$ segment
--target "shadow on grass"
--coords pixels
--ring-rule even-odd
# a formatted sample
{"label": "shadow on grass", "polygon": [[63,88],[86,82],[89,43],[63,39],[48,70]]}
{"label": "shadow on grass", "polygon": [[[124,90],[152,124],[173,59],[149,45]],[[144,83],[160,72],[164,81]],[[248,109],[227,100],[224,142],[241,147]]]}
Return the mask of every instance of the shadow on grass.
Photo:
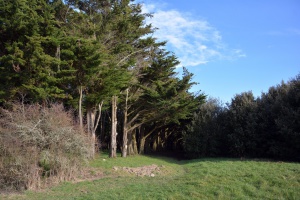
{"label": "shadow on grass", "polygon": [[117,152],[117,158],[109,158],[109,152],[106,150],[99,152],[100,158],[103,159],[115,159],[115,161],[119,161],[118,163],[125,161],[126,164],[126,160],[134,160],[134,158],[143,157],[148,158],[152,160],[161,160],[162,162],[166,162],[172,164],[182,165],[200,162],[215,162],[234,161],[247,161],[247,159],[243,160],[237,158],[217,157],[206,157],[194,159],[186,159],[181,155],[177,155],[173,153],[153,153],[149,154],[137,155],[129,156],[125,158],[122,158],[120,152]]}
{"label": "shadow on grass", "polygon": [[[120,152],[117,153],[117,158],[112,158],[112,159],[116,159],[111,163],[117,165],[117,164],[132,166],[150,164],[155,164],[153,163],[149,163],[150,161],[155,162],[155,160],[157,160],[159,164],[160,163],[166,162],[171,164],[178,165],[183,165],[196,163],[203,162],[219,163],[220,162],[250,162],[248,161],[255,162],[263,162],[286,163],[289,161],[284,161],[268,159],[260,158],[243,158],[221,157],[205,157],[193,159],[186,159],[181,155],[183,154],[177,154],[173,152],[155,153],[140,155],[129,156],[126,158],[122,158]],[[106,151],[101,151],[99,154],[101,159],[110,159],[109,157],[109,153],[106,149]],[[143,156],[145,159],[144,158],[145,163],[143,163]],[[108,165],[107,167],[113,167],[109,165]],[[136,158],[141,158],[139,159],[134,159]]]}

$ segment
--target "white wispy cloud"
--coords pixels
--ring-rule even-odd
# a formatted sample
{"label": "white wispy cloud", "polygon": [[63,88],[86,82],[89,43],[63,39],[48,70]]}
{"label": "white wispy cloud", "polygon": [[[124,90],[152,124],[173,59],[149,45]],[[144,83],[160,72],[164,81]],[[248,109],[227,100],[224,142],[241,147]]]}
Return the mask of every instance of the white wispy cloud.
{"label": "white wispy cloud", "polygon": [[180,66],[184,66],[188,67],[201,65],[217,59],[226,59],[230,60],[247,56],[241,49],[229,49],[222,39],[221,33],[216,28],[209,24],[206,20],[200,19],[188,13],[183,13],[176,10],[171,10],[163,9],[160,3],[160,7],[155,4],[143,4],[143,13],[154,13],[153,17],[146,20],[147,24],[151,23],[155,27],[159,29],[154,33],[154,37],[161,41],[168,41],[167,45],[170,50],[174,52],[181,62]]}

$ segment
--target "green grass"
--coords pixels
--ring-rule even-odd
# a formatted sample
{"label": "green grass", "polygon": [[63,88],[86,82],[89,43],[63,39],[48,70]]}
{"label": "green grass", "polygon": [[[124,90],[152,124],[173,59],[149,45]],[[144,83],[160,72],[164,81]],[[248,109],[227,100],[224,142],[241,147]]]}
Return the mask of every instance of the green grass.
{"label": "green grass", "polygon": [[[187,161],[178,161],[168,158],[161,157],[139,156],[125,158],[108,159],[107,154],[103,154],[89,164],[96,170],[100,168],[104,172],[104,177],[97,180],[74,183],[67,182],[47,190],[38,192],[26,192],[21,195],[0,196],[4,199],[40,199],[44,200],[51,199],[75,199],[79,200],[100,199],[299,199],[300,195],[300,163],[273,162],[263,161],[253,161],[249,160],[243,161],[231,159],[202,159]],[[120,170],[116,171],[111,169],[115,166],[119,166],[136,167],[154,164],[162,167],[162,171],[154,177],[139,177],[132,175]]]}

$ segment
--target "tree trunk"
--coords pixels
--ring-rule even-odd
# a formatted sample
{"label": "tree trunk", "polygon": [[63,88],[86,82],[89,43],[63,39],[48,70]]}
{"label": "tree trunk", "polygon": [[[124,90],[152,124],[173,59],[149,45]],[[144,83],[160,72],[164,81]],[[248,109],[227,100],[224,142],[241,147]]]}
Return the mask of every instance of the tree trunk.
{"label": "tree trunk", "polygon": [[95,109],[88,109],[87,112],[87,122],[88,132],[91,136],[92,148],[92,157],[94,157],[95,153],[95,148],[97,147],[96,134],[97,127],[98,127],[102,112],[102,109],[103,101],[99,104],[98,105],[98,116],[96,120],[97,110]]}
{"label": "tree trunk", "polygon": [[128,141],[127,145],[128,143],[127,154],[130,155],[134,155],[138,154],[137,145],[136,138],[136,134],[135,130],[133,131],[128,132]]}
{"label": "tree trunk", "polygon": [[128,155],[132,155],[133,153],[132,137],[132,132],[128,132],[128,136],[127,145],[128,149],[127,147],[127,153]]}
{"label": "tree trunk", "polygon": [[96,143],[95,138],[96,138],[95,133],[95,114],[96,114],[95,110],[90,110],[92,109],[88,110],[87,115],[88,115],[87,117],[88,121],[87,119],[88,125],[88,133],[90,134],[91,138],[92,150],[91,154],[94,159],[95,153],[95,141]]}
{"label": "tree trunk", "polygon": [[80,86],[79,89],[80,98],[79,99],[79,111],[78,116],[79,114],[79,121],[80,129],[83,133],[83,121],[82,106],[82,102],[83,90],[83,86]]}
{"label": "tree trunk", "polygon": [[139,154],[144,154],[145,147],[145,143],[146,139],[144,136],[142,139],[141,137],[139,149]]}
{"label": "tree trunk", "polygon": [[127,150],[128,144],[127,146],[128,140],[128,134],[127,119],[128,115],[127,117],[128,109],[128,87],[126,90],[126,96],[124,112],[124,116],[123,133],[123,138],[122,153],[122,157],[126,157],[127,155]]}
{"label": "tree trunk", "polygon": [[162,140],[160,134],[162,133],[158,132],[153,139],[153,143],[152,150],[155,152],[159,152],[163,147]]}
{"label": "tree trunk", "polygon": [[111,136],[110,153],[110,157],[114,158],[118,156],[116,154],[117,146],[117,140],[116,142],[117,134],[117,96],[113,96],[112,99],[112,123]]}
{"label": "tree trunk", "polygon": [[134,131],[132,135],[132,139],[133,149],[133,155],[139,154],[138,153],[137,143],[136,136],[136,131]]}
{"label": "tree trunk", "polygon": [[155,131],[157,127],[154,127],[152,130],[148,131],[145,135],[145,129],[142,125],[140,128],[140,138],[139,149],[139,153],[142,154],[144,153],[145,149],[146,139]]}
{"label": "tree trunk", "polygon": [[143,126],[142,126],[139,128],[140,132],[139,130],[140,136],[139,150],[139,154],[144,154],[145,144],[146,139],[144,133],[145,130]]}

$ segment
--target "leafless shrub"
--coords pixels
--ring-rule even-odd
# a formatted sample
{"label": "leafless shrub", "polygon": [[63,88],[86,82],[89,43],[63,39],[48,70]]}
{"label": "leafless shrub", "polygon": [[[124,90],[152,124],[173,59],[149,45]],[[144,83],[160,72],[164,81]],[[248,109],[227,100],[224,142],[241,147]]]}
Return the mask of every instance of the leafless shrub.
{"label": "leafless shrub", "polygon": [[80,170],[83,163],[89,159],[89,153],[91,148],[91,141],[74,125],[71,112],[66,112],[61,104],[54,104],[47,108],[36,105],[26,105],[14,104],[9,110],[0,108],[0,189],[14,189],[18,190],[27,189],[37,189],[48,183],[64,181],[73,179]]}

